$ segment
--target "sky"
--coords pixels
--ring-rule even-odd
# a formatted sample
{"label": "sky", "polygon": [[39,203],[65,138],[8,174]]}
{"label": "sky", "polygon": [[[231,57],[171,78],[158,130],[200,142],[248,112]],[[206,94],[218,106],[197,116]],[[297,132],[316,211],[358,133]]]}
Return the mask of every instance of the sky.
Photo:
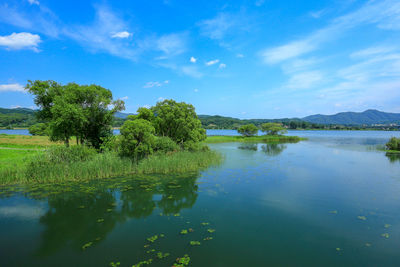
{"label": "sky", "polygon": [[172,99],[193,104],[198,114],[219,115],[240,118],[269,118],[302,117],[314,114],[333,114],[338,112],[374,109],[389,112],[400,112],[400,0],[361,1],[353,0],[281,0],[194,1],[176,0],[99,1],[0,0],[0,108],[24,107],[35,108],[33,97],[23,90],[28,80],[53,80],[61,83],[98,84],[112,91],[114,99],[124,99],[127,112],[134,112],[140,107],[149,107],[164,99]]}

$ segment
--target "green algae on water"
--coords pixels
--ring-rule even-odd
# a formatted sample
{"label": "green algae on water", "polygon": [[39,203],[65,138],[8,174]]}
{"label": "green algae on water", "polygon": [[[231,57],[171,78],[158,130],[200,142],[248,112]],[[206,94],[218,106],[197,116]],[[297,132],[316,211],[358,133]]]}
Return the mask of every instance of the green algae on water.
{"label": "green algae on water", "polygon": [[190,241],[190,245],[193,246],[197,246],[202,244],[198,241]]}
{"label": "green algae on water", "polygon": [[150,242],[153,243],[158,239],[158,235],[153,235],[155,236],[152,236],[146,239]]}
{"label": "green algae on water", "polygon": [[364,216],[358,216],[356,217],[360,220],[363,220],[364,221],[368,219]]}
{"label": "green algae on water", "polygon": [[142,261],[136,264],[132,265],[132,267],[139,267],[145,265],[150,265],[152,263],[153,259],[147,259],[149,260]]}
{"label": "green algae on water", "polygon": [[190,261],[190,258],[188,254],[183,255],[185,256],[176,259],[176,263],[173,263],[175,264],[171,267],[179,267],[188,266]]}
{"label": "green algae on water", "polygon": [[82,249],[85,250],[91,246],[92,246],[93,242],[89,242],[85,244],[82,246]]}
{"label": "green algae on water", "polygon": [[184,230],[181,230],[180,234],[183,235],[184,235],[188,234],[188,230],[186,229],[182,229]]}
{"label": "green algae on water", "polygon": [[388,233],[385,233],[381,234],[382,237],[389,238],[389,234]]}
{"label": "green algae on water", "polygon": [[212,233],[213,233],[217,230],[213,229],[207,229],[207,232]]}

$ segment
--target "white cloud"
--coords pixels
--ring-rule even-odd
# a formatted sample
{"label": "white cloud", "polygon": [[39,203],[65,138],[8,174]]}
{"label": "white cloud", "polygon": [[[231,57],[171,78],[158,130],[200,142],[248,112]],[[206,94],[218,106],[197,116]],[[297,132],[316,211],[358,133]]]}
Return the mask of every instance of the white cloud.
{"label": "white cloud", "polygon": [[221,69],[226,68],[226,64],[222,63],[219,65],[220,70]]}
{"label": "white cloud", "polygon": [[165,84],[169,84],[169,80],[165,80],[164,82]]}
{"label": "white cloud", "polygon": [[373,24],[382,29],[400,30],[400,2],[391,0],[387,0],[385,1],[370,1],[357,10],[335,19],[326,27],[320,29],[314,32],[302,39],[295,40],[283,45],[271,48],[264,49],[260,54],[264,62],[270,64],[278,63],[301,56],[317,49],[324,43],[337,39],[353,28],[363,25]]}
{"label": "white cloud", "polygon": [[39,5],[40,4],[39,1],[35,0],[28,0],[28,2],[32,5]]}
{"label": "white cloud", "polygon": [[293,75],[289,80],[287,86],[288,88],[299,89],[304,89],[309,88],[322,81],[323,76],[322,75],[319,71],[310,71],[308,72],[298,73]]}
{"label": "white cloud", "polygon": [[156,45],[156,49],[163,52],[164,54],[169,56],[173,55],[177,55],[183,53],[186,49],[186,43],[187,33],[172,33],[174,34],[169,34],[163,35],[160,37],[155,41]]}
{"label": "white cloud", "polygon": [[263,5],[265,1],[266,0],[256,0],[255,3],[255,5],[259,7]]}
{"label": "white cloud", "polygon": [[130,37],[133,34],[126,31],[121,31],[123,32],[118,32],[110,36],[113,38],[121,38],[121,39]]}
{"label": "white cloud", "polygon": [[186,75],[189,76],[196,78],[200,78],[204,75],[195,67],[197,66],[182,66],[180,69],[181,72]]}
{"label": "white cloud", "polygon": [[212,60],[205,63],[208,67],[209,66],[219,63],[220,60],[218,59],[214,59],[216,60]]}
{"label": "white cloud", "polygon": [[204,20],[198,23],[199,26],[202,34],[210,38],[211,39],[219,40],[224,38],[228,31],[232,29],[235,25],[235,21],[232,17],[232,16],[226,13],[221,13],[216,16],[216,17],[212,19]]}
{"label": "white cloud", "polygon": [[322,10],[314,11],[310,12],[309,15],[314,18],[317,19],[321,17],[325,14],[326,14],[328,10],[326,9],[320,9]]}
{"label": "white cloud", "polygon": [[196,92],[200,91],[196,88],[195,90],[194,88],[194,92],[198,93]]}
{"label": "white cloud", "polygon": [[197,59],[192,56],[190,59],[191,64],[192,63],[196,63]]}
{"label": "white cloud", "polygon": [[29,33],[25,32],[20,32],[22,33],[13,33],[10,35],[4,36],[0,36],[0,46],[3,46],[10,50],[29,49],[38,52],[38,46],[41,41],[41,39],[39,35]]}
{"label": "white cloud", "polygon": [[145,88],[159,87],[163,86],[161,85],[163,84],[157,81],[154,82],[150,81],[152,82],[148,82],[142,87]]}
{"label": "white cloud", "polygon": [[123,96],[125,97],[121,97],[120,100],[128,100],[130,98],[127,96]]}
{"label": "white cloud", "polygon": [[20,84],[16,83],[12,83],[14,84],[0,84],[0,92],[25,92],[24,86]]}
{"label": "white cloud", "polygon": [[243,58],[244,56],[244,55],[239,53],[239,54],[236,55],[237,58]]}
{"label": "white cloud", "polygon": [[165,98],[164,97],[160,97],[156,100],[160,102],[165,100]]}
{"label": "white cloud", "polygon": [[352,58],[359,58],[372,56],[380,54],[380,55],[389,53],[394,51],[395,49],[396,51],[396,47],[392,46],[373,46],[375,47],[370,47],[365,49],[354,52],[349,56]]}

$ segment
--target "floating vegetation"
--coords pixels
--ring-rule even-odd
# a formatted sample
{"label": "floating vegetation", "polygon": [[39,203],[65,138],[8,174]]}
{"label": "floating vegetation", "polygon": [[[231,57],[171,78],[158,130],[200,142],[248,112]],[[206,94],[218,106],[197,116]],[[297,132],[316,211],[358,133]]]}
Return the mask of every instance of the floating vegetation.
{"label": "floating vegetation", "polygon": [[368,219],[364,216],[358,216],[356,217],[360,220],[363,220],[364,221]]}
{"label": "floating vegetation", "polygon": [[179,217],[180,215],[180,213],[176,213],[172,216]]}
{"label": "floating vegetation", "polygon": [[391,227],[391,224],[385,224],[384,227],[387,228]]}
{"label": "floating vegetation", "polygon": [[96,221],[99,223],[101,223],[105,221],[103,220],[105,219],[101,218]]}
{"label": "floating vegetation", "polygon": [[194,232],[194,229],[190,228],[187,230],[191,233]]}
{"label": "floating vegetation", "polygon": [[180,234],[184,235],[188,234],[188,230],[186,229],[182,229],[184,230],[181,230]]}
{"label": "floating vegetation", "polygon": [[77,208],[79,209],[84,209],[86,207],[82,205]]}
{"label": "floating vegetation", "polygon": [[150,246],[151,245],[148,244],[144,245],[144,248],[146,248]]}
{"label": "floating vegetation", "polygon": [[112,267],[116,267],[120,265],[120,262],[110,262],[109,266],[110,265]]}
{"label": "floating vegetation", "polygon": [[338,252],[342,250],[342,249],[338,247],[337,249],[336,247],[336,251],[338,251]]}
{"label": "floating vegetation", "polygon": [[384,233],[380,236],[387,238],[389,238],[389,234],[388,233]]}
{"label": "floating vegetation", "polygon": [[190,241],[190,245],[193,246],[197,246],[202,244],[198,241]]}
{"label": "floating vegetation", "polygon": [[148,265],[152,263],[153,259],[147,259],[149,260],[142,261],[134,265],[131,266],[133,267],[139,267],[144,265]]}
{"label": "floating vegetation", "polygon": [[183,257],[179,258],[176,259],[176,263],[173,263],[175,264],[171,267],[179,267],[188,266],[190,261],[190,258],[188,254],[185,254]]}
{"label": "floating vegetation", "polygon": [[202,222],[201,225],[206,226],[210,224],[207,222]]}
{"label": "floating vegetation", "polygon": [[329,211],[329,213],[333,214],[337,214],[339,212],[336,210],[331,210],[333,211]]}
{"label": "floating vegetation", "polygon": [[110,208],[105,211],[109,212],[112,212],[114,210]]}
{"label": "floating vegetation", "polygon": [[152,236],[146,239],[150,242],[153,243],[158,239],[158,235],[153,235],[155,236]]}
{"label": "floating vegetation", "polygon": [[371,247],[371,244],[367,242],[368,243],[365,243],[366,248],[367,247]]}
{"label": "floating vegetation", "polygon": [[162,259],[167,257],[171,254],[167,253],[157,252],[156,257],[160,259]]}
{"label": "floating vegetation", "polygon": [[214,238],[212,237],[207,237],[202,240],[206,241],[211,240]]}
{"label": "floating vegetation", "polygon": [[166,236],[164,234],[160,234],[159,237],[162,238]]}
{"label": "floating vegetation", "polygon": [[148,254],[156,251],[154,250],[156,249],[152,249],[145,252],[148,253]]}
{"label": "floating vegetation", "polygon": [[82,246],[82,250],[86,250],[88,248],[93,245],[93,242],[89,242],[87,243]]}
{"label": "floating vegetation", "polygon": [[207,229],[207,232],[212,233],[213,233],[217,230],[213,229]]}

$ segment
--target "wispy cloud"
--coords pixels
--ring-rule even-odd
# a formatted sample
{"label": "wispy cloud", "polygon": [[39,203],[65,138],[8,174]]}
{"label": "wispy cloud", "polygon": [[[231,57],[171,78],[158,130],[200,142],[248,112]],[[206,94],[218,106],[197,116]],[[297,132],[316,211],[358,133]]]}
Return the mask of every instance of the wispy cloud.
{"label": "wispy cloud", "polygon": [[212,39],[219,40],[225,37],[229,30],[230,31],[235,25],[235,21],[230,14],[226,13],[220,13],[215,17],[211,19],[204,20],[199,22],[198,25],[200,28],[202,34]]}
{"label": "wispy cloud", "polygon": [[18,83],[15,83],[11,84],[0,84],[0,92],[25,92],[24,86]]}
{"label": "wispy cloud", "polygon": [[212,60],[205,63],[207,67],[208,66],[209,66],[219,63],[220,60],[218,59],[214,59],[216,60]]}
{"label": "wispy cloud", "polygon": [[38,47],[41,40],[40,36],[36,34],[26,33],[28,32],[22,32],[20,33],[12,33],[11,35],[5,36],[0,36],[0,46],[6,47],[6,48],[11,50],[28,49],[38,52]]}
{"label": "wispy cloud", "polygon": [[192,63],[196,63],[197,59],[196,58],[192,56],[190,59],[191,64]]}
{"label": "wispy cloud", "polygon": [[121,31],[123,32],[118,32],[111,35],[112,38],[128,38],[133,35],[131,34],[133,33],[130,33],[126,31]]}
{"label": "wispy cloud", "polygon": [[163,86],[163,83],[156,81],[155,82],[151,81],[152,82],[148,82],[142,87],[145,88],[159,87]]}
{"label": "wispy cloud", "polygon": [[221,69],[226,68],[226,64],[222,63],[220,64],[219,65],[219,69]]}
{"label": "wispy cloud", "polygon": [[285,85],[289,88],[296,89],[303,89],[310,88],[318,83],[323,80],[323,75],[318,71],[308,71],[310,72],[297,73],[292,76],[289,80],[287,85]]}
{"label": "wispy cloud", "polygon": [[364,24],[374,24],[378,27],[383,29],[400,30],[400,2],[389,0],[384,1],[371,1],[369,2],[359,9],[353,12],[335,19],[326,27],[316,31],[302,39],[299,39],[277,47],[268,48],[260,52],[261,57],[265,63],[272,64],[278,63],[301,56],[317,49],[324,43],[340,38],[343,35],[349,30]]}
{"label": "wispy cloud", "polygon": [[199,71],[197,67],[195,66],[182,66],[182,67],[178,69],[184,74],[191,77],[195,78],[199,78],[203,77],[203,73]]}
{"label": "wispy cloud", "polygon": [[39,5],[40,4],[39,1],[35,0],[28,0],[28,2],[32,5]]}

